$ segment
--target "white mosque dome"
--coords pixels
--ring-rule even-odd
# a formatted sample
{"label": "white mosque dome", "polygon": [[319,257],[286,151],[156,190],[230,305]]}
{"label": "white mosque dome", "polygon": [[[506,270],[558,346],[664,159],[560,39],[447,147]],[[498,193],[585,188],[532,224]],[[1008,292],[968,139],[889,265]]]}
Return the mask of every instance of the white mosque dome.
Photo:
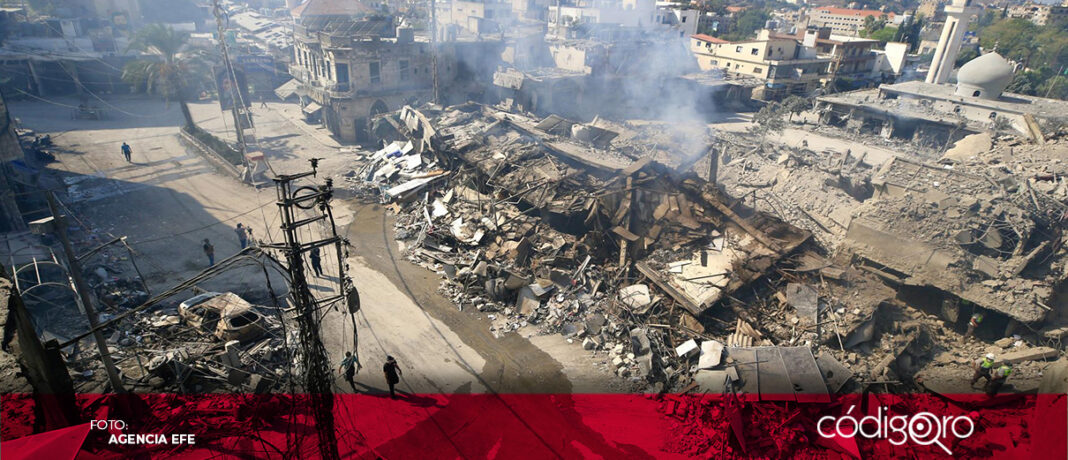
{"label": "white mosque dome", "polygon": [[964,97],[975,97],[985,99],[997,99],[1012,80],[1014,67],[997,53],[992,52],[976,58],[966,63],[958,70],[956,95]]}

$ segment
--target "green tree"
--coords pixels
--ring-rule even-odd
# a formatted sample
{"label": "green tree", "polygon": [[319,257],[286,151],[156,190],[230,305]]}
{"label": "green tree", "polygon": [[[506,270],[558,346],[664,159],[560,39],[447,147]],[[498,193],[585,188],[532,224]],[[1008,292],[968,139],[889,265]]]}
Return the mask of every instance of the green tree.
{"label": "green tree", "polygon": [[892,27],[885,27],[880,29],[879,29],[869,35],[868,38],[875,40],[877,40],[883,44],[893,40],[897,33],[898,28]]}
{"label": "green tree", "polygon": [[781,110],[787,114],[787,121],[791,123],[793,115],[799,115],[806,110],[813,106],[809,100],[796,95],[790,95],[781,102]]}
{"label": "green tree", "polygon": [[730,32],[724,35],[723,38],[730,41],[736,41],[749,39],[753,37],[757,31],[763,28],[766,22],[770,18],[770,14],[766,9],[749,8],[739,14],[732,23]]}
{"label": "green tree", "polygon": [[955,65],[958,68],[973,59],[979,56],[979,50],[973,47],[969,47],[961,49],[956,60]]}
{"label": "green tree", "polygon": [[162,24],[149,24],[136,33],[129,44],[130,49],[154,55],[156,59],[142,59],[130,62],[124,68],[122,79],[138,89],[143,87],[147,93],[160,93],[166,102],[173,100],[178,102],[187,126],[192,126],[194,123],[186,101],[185,92],[188,86],[188,78],[196,73],[199,67],[203,67],[203,61],[194,53],[183,53],[189,35]]}
{"label": "green tree", "polygon": [[988,50],[996,49],[998,53],[1010,60],[1027,63],[1035,51],[1034,39],[1039,31],[1039,27],[1026,19],[1018,18],[1009,18],[997,22],[983,29],[979,36],[982,48]]}
{"label": "green tree", "polygon": [[746,129],[750,134],[759,137],[761,145],[765,142],[767,135],[772,134],[779,134],[783,132],[786,127],[786,122],[784,118],[786,111],[782,109],[782,105],[776,102],[770,102],[753,115],[752,120],[752,125]]}

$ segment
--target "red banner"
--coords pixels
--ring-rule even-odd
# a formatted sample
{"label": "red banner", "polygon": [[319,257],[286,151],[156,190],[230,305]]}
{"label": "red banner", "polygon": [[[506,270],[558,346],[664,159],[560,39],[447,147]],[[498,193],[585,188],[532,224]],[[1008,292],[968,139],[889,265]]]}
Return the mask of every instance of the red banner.
{"label": "red banner", "polygon": [[[555,394],[421,394],[400,396],[347,394],[335,396],[332,413],[338,452],[342,458],[623,458],[755,457],[884,458],[897,457],[1068,458],[1068,397],[1064,395],[1006,395],[991,399],[983,395],[843,395],[829,403],[801,403],[706,395]],[[27,458],[143,458],[315,458],[320,456],[316,418],[309,395],[177,394],[127,395],[77,395],[78,408],[84,420],[70,427],[51,430],[42,429],[41,395],[1,395],[3,421],[0,450],[5,460]]]}

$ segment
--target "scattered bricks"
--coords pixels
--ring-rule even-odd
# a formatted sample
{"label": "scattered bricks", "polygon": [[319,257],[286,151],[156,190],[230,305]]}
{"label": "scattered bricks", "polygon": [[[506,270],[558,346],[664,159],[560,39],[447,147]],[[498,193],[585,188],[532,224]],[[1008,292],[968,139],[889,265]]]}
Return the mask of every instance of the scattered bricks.
{"label": "scattered bricks", "polygon": [[1010,337],[1005,337],[994,342],[994,344],[1001,348],[1006,348],[1010,347],[1014,343],[1014,339]]}
{"label": "scattered bricks", "polygon": [[1058,350],[1048,347],[1036,347],[1007,353],[998,357],[998,361],[1013,364],[1030,361],[1042,360],[1052,358],[1056,358],[1059,354]]}
{"label": "scattered bricks", "polygon": [[595,349],[597,345],[596,344],[592,339],[589,338],[585,338],[582,344],[584,350],[591,350]]}
{"label": "scattered bricks", "polygon": [[896,358],[894,355],[891,354],[884,357],[872,370],[871,374],[870,374],[872,378],[879,378],[887,370],[889,366]]}
{"label": "scattered bricks", "polygon": [[614,368],[618,368],[624,365],[624,361],[621,357],[617,356],[612,359],[612,364]]}

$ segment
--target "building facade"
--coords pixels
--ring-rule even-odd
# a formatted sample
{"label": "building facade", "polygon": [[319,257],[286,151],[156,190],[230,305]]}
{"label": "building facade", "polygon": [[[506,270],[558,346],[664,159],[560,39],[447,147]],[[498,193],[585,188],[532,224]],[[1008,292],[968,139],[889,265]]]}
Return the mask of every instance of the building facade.
{"label": "building facade", "polygon": [[878,19],[885,16],[888,22],[892,22],[896,15],[892,12],[885,12],[877,10],[862,10],[825,6],[812,9],[809,14],[809,27],[830,28],[833,33],[854,36],[863,30],[865,18],[870,16]]}
{"label": "building facade", "polygon": [[876,56],[872,51],[878,41],[850,36],[832,34],[828,27],[815,30],[806,30],[803,39],[803,46],[815,49],[817,56],[831,59],[829,66],[829,78],[842,77],[866,77],[870,76],[875,65]]}
{"label": "building facade", "polygon": [[778,100],[792,94],[807,95],[817,89],[828,74],[830,58],[817,56],[813,50],[804,48],[795,37],[776,36],[765,30],[760,32],[757,39],[733,42],[701,34],[691,36],[691,50],[696,57],[701,70],[706,71],[718,70],[731,75],[755,78],[763,81],[764,85],[754,91],[754,98],[766,100]]}
{"label": "building facade", "polygon": [[294,27],[294,54],[289,73],[300,82],[310,101],[305,107],[305,113],[312,119],[319,118],[334,136],[345,142],[372,142],[372,123],[376,115],[396,110],[417,99],[427,100],[432,96],[433,80],[432,72],[433,62],[428,41],[416,41],[411,29],[393,29],[392,18],[375,16],[353,19],[349,17],[303,16]]}
{"label": "building facade", "polygon": [[1057,5],[1029,3],[1011,6],[1006,10],[1006,15],[1011,18],[1022,18],[1030,21],[1037,25],[1042,26],[1049,24],[1068,22],[1068,4]]}

